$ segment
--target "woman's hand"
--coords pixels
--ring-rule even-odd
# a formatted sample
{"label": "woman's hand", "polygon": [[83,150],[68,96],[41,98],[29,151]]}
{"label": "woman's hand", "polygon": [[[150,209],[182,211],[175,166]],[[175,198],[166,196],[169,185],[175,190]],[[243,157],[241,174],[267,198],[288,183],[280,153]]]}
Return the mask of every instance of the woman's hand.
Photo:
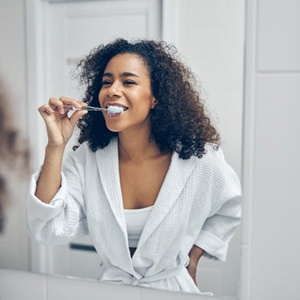
{"label": "woman's hand", "polygon": [[86,103],[77,101],[71,98],[62,97],[58,99],[54,98],[50,98],[48,103],[43,105],[38,109],[45,122],[47,131],[48,139],[48,146],[53,147],[60,147],[65,146],[71,137],[75,126],[78,119],[88,112],[86,111],[74,111],[70,117],[68,115],[68,110],[63,109],[65,104],[75,106],[73,107],[79,108],[86,105]]}
{"label": "woman's hand", "polygon": [[49,203],[53,198],[61,186],[61,178],[62,160],[65,147],[72,135],[75,126],[78,119],[84,115],[88,111],[75,111],[69,118],[68,114],[68,110],[63,109],[65,104],[74,106],[74,107],[79,108],[86,105],[85,103],[76,101],[76,100],[70,98],[62,97],[58,99],[52,98],[51,97],[48,103],[39,107],[39,111],[45,122],[48,136],[48,143],[45,150],[45,157],[39,177],[35,194],[39,199],[45,203]]}
{"label": "woman's hand", "polygon": [[197,268],[199,260],[205,251],[194,245],[190,251],[189,254],[190,260],[189,264],[187,268],[190,275],[194,281],[197,286],[196,278]]}

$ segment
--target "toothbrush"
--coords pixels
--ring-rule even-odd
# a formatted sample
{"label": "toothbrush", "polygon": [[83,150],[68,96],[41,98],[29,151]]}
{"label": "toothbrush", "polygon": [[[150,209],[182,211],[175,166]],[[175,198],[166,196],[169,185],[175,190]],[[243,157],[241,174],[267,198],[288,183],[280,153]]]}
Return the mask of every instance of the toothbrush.
{"label": "toothbrush", "polygon": [[71,110],[75,110],[73,111],[79,110],[96,111],[106,111],[110,114],[119,114],[123,112],[124,110],[124,108],[119,106],[115,106],[111,105],[106,108],[95,107],[89,106],[82,106],[81,108],[77,108],[71,105],[64,105],[64,109]]}

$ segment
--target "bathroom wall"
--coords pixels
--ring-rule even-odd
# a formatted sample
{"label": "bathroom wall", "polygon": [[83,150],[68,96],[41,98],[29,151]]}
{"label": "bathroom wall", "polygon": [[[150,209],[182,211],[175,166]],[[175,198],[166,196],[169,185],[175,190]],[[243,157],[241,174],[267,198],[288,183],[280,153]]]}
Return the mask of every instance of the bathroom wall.
{"label": "bathroom wall", "polygon": [[300,299],[300,288],[299,284],[300,272],[300,228],[299,224],[300,202],[300,158],[298,154],[300,146],[299,134],[300,124],[300,1],[294,0],[265,0],[253,1],[247,0],[247,7],[245,89],[243,177],[244,185],[244,203],[245,207],[242,248],[243,267],[242,272],[242,287],[241,300],[262,299],[267,300]]}
{"label": "bathroom wall", "polygon": [[244,23],[245,19],[244,12],[244,0],[229,0],[225,1],[215,0],[189,0],[186,6],[187,2],[183,0],[177,0],[177,10],[178,28],[176,38],[176,43],[187,63],[196,75],[201,85],[202,91],[202,96],[206,103],[213,122],[217,127],[221,134],[222,142],[222,147],[226,155],[227,159],[240,176],[241,170],[242,124],[243,96],[243,73]]}
{"label": "bathroom wall", "polygon": [[[185,0],[177,0],[178,6],[177,17],[179,21],[176,42],[186,61],[197,76],[202,87],[202,95],[214,123],[217,127],[221,134],[221,146],[224,150],[226,159],[240,177],[242,168],[242,137],[243,93],[244,17],[244,1],[238,0],[228,0],[224,1],[216,0],[189,0],[187,6]],[[197,276],[200,288],[211,290],[215,293],[232,297],[237,296],[239,285],[241,256],[240,255],[241,228],[239,228],[230,244],[227,259],[225,263],[203,259],[199,264]]]}
{"label": "bathroom wall", "polygon": [[[14,120],[23,137],[27,137],[27,121],[26,74],[25,52],[24,9],[24,0],[0,0],[0,79],[3,83],[10,107],[13,112]],[[29,262],[28,239],[24,231],[24,211],[27,188],[27,179],[13,171],[8,173],[9,186],[11,193],[9,200],[9,205],[6,211],[6,224],[4,232],[0,236],[0,268],[7,268],[25,270],[29,270]],[[5,165],[1,165],[1,170],[6,172]]]}

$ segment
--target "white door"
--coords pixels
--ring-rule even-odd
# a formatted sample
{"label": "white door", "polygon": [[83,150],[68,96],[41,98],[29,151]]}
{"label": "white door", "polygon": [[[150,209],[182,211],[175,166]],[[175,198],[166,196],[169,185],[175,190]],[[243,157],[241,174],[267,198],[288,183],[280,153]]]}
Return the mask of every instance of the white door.
{"label": "white door", "polygon": [[[109,42],[120,37],[128,39],[147,38],[161,40],[161,0],[120,0],[118,1],[82,1],[78,2],[50,1],[45,5],[45,31],[46,83],[45,91],[46,97],[54,97],[67,96],[81,99],[83,91],[79,90],[77,81],[72,79],[72,74],[81,58],[86,55],[95,47],[103,43]],[[50,274],[57,274],[92,278],[96,278],[100,261],[98,256],[94,250],[88,236],[70,244],[48,248],[47,269]]]}

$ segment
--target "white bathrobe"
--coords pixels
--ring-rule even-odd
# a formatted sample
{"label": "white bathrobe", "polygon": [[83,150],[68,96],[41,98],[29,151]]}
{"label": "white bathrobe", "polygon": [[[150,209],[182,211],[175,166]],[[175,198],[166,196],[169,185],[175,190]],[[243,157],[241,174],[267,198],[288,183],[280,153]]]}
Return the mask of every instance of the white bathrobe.
{"label": "white bathrobe", "polygon": [[118,158],[118,143],[116,138],[106,148],[93,152],[88,147],[87,143],[82,144],[76,151],[72,152],[64,164],[61,188],[49,204],[44,204],[34,196],[38,174],[34,174],[31,183],[26,216],[28,231],[31,237],[41,243],[50,245],[66,243],[78,237],[89,234],[102,261],[100,279],[104,281],[195,293],[200,293],[187,271],[186,267],[189,261],[188,253],[194,244],[205,250],[205,255],[220,260],[225,260],[229,241],[240,222],[241,212],[241,191],[239,179],[230,166],[225,162],[222,150],[215,150],[208,144],[206,154],[200,159],[193,157],[187,160],[180,159],[177,153],[173,154],[169,169],[153,208],[146,223],[135,253],[132,258],[130,257],[119,175]]}

